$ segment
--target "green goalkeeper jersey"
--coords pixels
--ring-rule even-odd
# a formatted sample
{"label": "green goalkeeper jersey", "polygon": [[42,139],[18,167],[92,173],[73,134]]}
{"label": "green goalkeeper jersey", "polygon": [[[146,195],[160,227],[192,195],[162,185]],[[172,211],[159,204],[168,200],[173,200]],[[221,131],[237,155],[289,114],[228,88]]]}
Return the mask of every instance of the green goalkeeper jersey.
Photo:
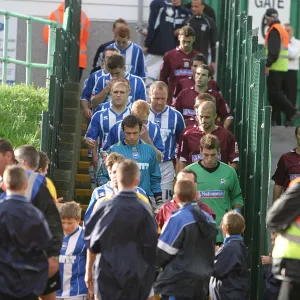
{"label": "green goalkeeper jersey", "polygon": [[243,200],[241,192],[240,186],[236,172],[232,167],[224,163],[220,162],[218,168],[212,172],[208,171],[200,165],[200,162],[197,162],[185,167],[194,171],[197,175],[197,187],[201,201],[205,203],[215,212],[216,216],[216,224],[219,231],[217,238],[217,242],[223,242],[223,237],[221,229],[219,227],[223,217],[225,213],[233,209],[237,205],[243,206]]}

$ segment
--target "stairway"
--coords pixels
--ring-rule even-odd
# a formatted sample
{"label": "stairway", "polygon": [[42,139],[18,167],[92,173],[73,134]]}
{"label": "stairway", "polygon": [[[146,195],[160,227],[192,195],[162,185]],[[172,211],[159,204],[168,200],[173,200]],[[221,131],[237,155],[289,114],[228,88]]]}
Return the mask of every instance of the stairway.
{"label": "stairway", "polygon": [[88,149],[84,142],[83,143],[83,138],[87,128],[87,120],[82,117],[81,132],[81,144],[79,152],[80,152],[77,168],[76,178],[75,183],[75,201],[80,203],[82,208],[82,216],[84,215],[91,198],[92,192],[89,174],[88,170],[90,163],[88,156]]}

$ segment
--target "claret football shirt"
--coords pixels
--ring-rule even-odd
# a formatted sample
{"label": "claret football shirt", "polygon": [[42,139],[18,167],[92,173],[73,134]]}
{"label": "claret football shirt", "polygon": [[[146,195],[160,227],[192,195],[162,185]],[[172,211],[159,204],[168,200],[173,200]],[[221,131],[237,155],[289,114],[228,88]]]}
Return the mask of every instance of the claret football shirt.
{"label": "claret football shirt", "polygon": [[192,61],[195,55],[199,54],[199,51],[193,50],[188,54],[186,54],[177,47],[177,48],[167,52],[164,56],[162,68],[160,74],[160,80],[165,82],[169,87],[168,105],[172,104],[174,92],[177,84],[180,79],[188,77],[192,75],[191,67]]}
{"label": "claret football shirt", "polygon": [[[202,158],[200,152],[200,139],[206,134],[197,126],[190,126],[183,132],[180,139],[178,152],[178,156],[180,160],[185,162],[189,165],[190,164],[201,160]],[[219,139],[221,147],[219,160],[227,164],[230,162],[235,162],[239,160],[238,146],[232,133],[228,130],[222,127],[218,126],[211,134],[215,135]]]}
{"label": "claret football shirt", "polygon": [[287,188],[291,180],[296,179],[294,178],[300,177],[300,154],[297,153],[295,148],[289,152],[282,155],[279,160],[277,165],[277,169],[272,177],[272,179],[275,183],[277,185],[283,186],[285,190]]}

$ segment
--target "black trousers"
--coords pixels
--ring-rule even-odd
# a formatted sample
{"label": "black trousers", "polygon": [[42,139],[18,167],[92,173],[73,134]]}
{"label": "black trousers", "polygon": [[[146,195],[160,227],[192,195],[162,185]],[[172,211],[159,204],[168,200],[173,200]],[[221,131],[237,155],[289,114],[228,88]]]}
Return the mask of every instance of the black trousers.
{"label": "black trousers", "polygon": [[290,282],[282,281],[279,295],[278,300],[299,300],[300,298],[300,283]]}
{"label": "black trousers", "polygon": [[289,70],[284,77],[283,86],[283,91],[294,107],[295,106],[296,106],[297,95],[298,77],[297,79],[298,71],[296,70]]}
{"label": "black trousers", "polygon": [[284,79],[288,72],[270,71],[268,78],[267,76],[268,97],[269,103],[272,107],[272,120],[280,124],[280,112],[283,111],[286,115],[289,120],[297,111],[295,107],[286,96],[283,91]]}

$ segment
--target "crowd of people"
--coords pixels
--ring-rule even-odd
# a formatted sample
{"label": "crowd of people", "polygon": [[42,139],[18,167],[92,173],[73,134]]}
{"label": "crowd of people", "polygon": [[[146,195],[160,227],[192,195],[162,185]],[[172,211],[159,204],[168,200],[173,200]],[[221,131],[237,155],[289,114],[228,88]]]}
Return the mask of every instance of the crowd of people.
{"label": "crowd of people", "polygon": [[[99,46],[94,59],[93,69],[83,88],[81,100],[83,115],[89,122],[84,141],[89,148],[90,166],[89,171],[93,192],[82,222],[80,205],[73,200],[58,198],[53,182],[46,177],[49,160],[45,154],[26,144],[14,150],[9,141],[0,138],[0,175],[2,179],[0,211],[0,300],[52,300],[56,299],[75,300],[93,299],[100,300],[144,300],[148,299],[177,300],[241,300],[250,298],[248,255],[242,236],[245,229],[245,220],[242,215],[244,203],[237,173],[239,162],[238,144],[230,130],[233,117],[220,88],[213,76],[216,66],[217,27],[213,10],[202,0],[193,0],[184,5],[178,0],[167,1],[153,0],[150,5],[150,14],[144,49],[132,42],[127,20],[119,19],[113,23],[113,40]],[[280,281],[271,273],[272,256],[263,256],[265,287],[265,299],[298,299],[289,292],[299,291],[299,284],[285,286],[279,297]],[[274,176],[277,200],[287,187],[291,178],[285,182],[283,161]],[[299,220],[293,229],[277,236],[282,242],[293,234],[298,237]],[[270,217],[270,224],[278,231],[277,210]],[[269,18],[276,18],[268,9],[266,16],[272,28],[281,32],[283,27],[273,26]],[[278,246],[274,260],[285,258],[286,253],[279,253]],[[275,63],[274,52],[270,51],[274,61],[267,60],[267,69]],[[289,116],[291,122],[298,116],[293,108]],[[300,257],[288,257],[300,262]],[[298,127],[295,134],[298,142]]]}

